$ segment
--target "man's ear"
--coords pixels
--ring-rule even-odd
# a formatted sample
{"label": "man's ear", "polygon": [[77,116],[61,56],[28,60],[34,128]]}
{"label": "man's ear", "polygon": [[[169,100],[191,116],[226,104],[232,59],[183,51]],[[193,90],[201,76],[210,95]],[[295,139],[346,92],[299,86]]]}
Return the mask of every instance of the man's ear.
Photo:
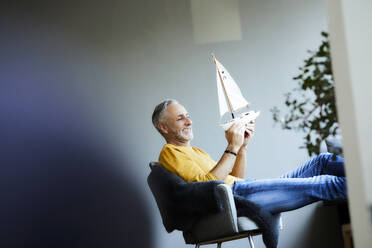
{"label": "man's ear", "polygon": [[158,125],[159,131],[160,129],[163,134],[168,134],[168,126],[163,123],[159,123]]}

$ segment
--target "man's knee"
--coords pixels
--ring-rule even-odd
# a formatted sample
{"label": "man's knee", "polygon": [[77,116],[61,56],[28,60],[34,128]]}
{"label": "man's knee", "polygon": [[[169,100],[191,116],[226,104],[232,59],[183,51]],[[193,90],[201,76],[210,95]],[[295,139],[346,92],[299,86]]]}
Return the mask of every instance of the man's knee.
{"label": "man's knee", "polygon": [[329,152],[325,153],[322,153],[318,155],[317,154],[317,159],[323,161],[321,162],[327,163],[332,157],[333,156],[332,153],[328,153]]}

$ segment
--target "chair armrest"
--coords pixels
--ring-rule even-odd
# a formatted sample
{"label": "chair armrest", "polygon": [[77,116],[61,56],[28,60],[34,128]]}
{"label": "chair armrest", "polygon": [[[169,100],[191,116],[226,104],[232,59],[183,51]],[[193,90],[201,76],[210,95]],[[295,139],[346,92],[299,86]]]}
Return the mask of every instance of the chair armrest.
{"label": "chair armrest", "polygon": [[202,218],[196,222],[191,230],[184,232],[184,236],[186,243],[190,244],[204,241],[228,236],[233,234],[238,233],[237,217],[237,213],[232,191],[230,186],[225,184],[221,184],[217,186],[217,191],[220,196],[221,202],[223,205],[223,210],[217,213],[208,215]]}
{"label": "chair armrest", "polygon": [[[258,230],[257,226],[250,218],[246,217],[239,217],[239,220],[238,220],[236,207],[231,187],[226,184],[221,184],[217,186],[217,190],[220,197],[221,202],[223,205],[223,210],[219,213],[207,215],[196,222],[191,230],[183,233],[184,239],[187,244],[194,244],[200,242],[221,238],[238,233],[241,231]],[[282,229],[282,223],[280,218],[280,229]]]}
{"label": "chair armrest", "polygon": [[229,225],[233,228],[234,232],[238,232],[237,217],[237,212],[231,187],[229,185],[225,184],[221,184],[216,187],[220,196],[221,201],[223,205],[223,209],[222,214],[224,214],[230,221]]}

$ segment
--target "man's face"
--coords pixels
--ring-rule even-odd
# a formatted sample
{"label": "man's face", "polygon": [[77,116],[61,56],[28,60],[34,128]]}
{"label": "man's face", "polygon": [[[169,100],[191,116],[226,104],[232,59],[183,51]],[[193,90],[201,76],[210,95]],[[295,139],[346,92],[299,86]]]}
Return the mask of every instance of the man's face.
{"label": "man's face", "polygon": [[179,104],[171,104],[167,106],[164,118],[164,122],[166,126],[166,130],[168,137],[182,143],[187,143],[192,140],[193,136],[192,127],[192,122],[189,114],[183,106]]}

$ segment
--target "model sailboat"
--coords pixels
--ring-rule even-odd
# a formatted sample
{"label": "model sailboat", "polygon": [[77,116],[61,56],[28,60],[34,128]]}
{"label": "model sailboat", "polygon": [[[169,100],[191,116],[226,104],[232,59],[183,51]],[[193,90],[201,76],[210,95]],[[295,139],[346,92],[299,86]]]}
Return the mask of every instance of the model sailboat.
{"label": "model sailboat", "polygon": [[220,125],[225,131],[229,129],[231,125],[235,122],[239,122],[248,123],[251,121],[256,119],[260,113],[259,111],[252,111],[244,112],[235,117],[235,114],[239,111],[249,106],[248,101],[244,98],[239,88],[229,73],[220,62],[219,62],[212,53],[212,59],[216,65],[217,77],[217,82],[218,98],[220,114],[221,117],[227,113],[230,112],[232,116],[232,120],[226,122]]}

